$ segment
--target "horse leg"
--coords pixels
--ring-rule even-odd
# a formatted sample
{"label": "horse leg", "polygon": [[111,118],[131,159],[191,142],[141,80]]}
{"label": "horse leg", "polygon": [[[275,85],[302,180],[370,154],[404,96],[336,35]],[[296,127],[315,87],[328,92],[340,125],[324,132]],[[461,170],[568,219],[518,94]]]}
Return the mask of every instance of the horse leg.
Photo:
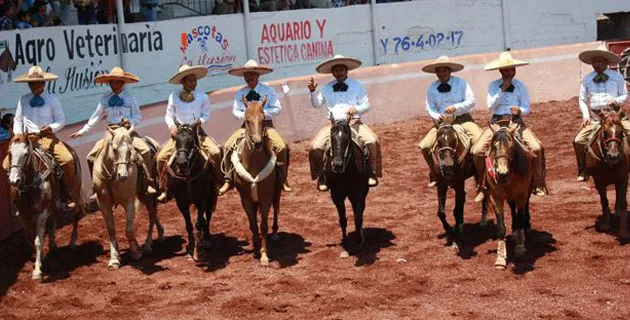
{"label": "horse leg", "polygon": [[596,229],[601,232],[608,232],[610,229],[611,218],[611,214],[609,206],[609,202],[607,196],[606,190],[606,186],[601,185],[596,182],[596,188],[600,196],[600,201],[602,208],[602,220],[596,223]]}
{"label": "horse leg", "polygon": [[205,223],[203,231],[203,242],[202,244],[204,249],[209,249],[211,246],[211,241],[210,224],[213,212],[214,205],[212,204],[214,203],[212,199],[210,199],[206,201],[205,217]]}
{"label": "horse leg", "polygon": [[480,226],[485,227],[487,224],[488,203],[488,201],[485,197],[482,203],[481,218],[480,222]]}
{"label": "horse leg", "polygon": [[461,183],[456,186],[456,192],[455,207],[453,212],[455,220],[455,226],[453,240],[454,240],[453,245],[454,248],[458,254],[461,252],[463,235],[464,227],[464,213],[465,199],[466,195],[464,183]]}
{"label": "horse leg", "polygon": [[260,261],[262,266],[269,266],[268,247],[268,239],[267,241],[268,233],[268,220],[269,212],[271,208],[271,203],[265,203],[260,205],[261,221],[260,227],[261,235],[261,256]]}
{"label": "horse leg", "polygon": [[195,243],[193,255],[193,259],[198,262],[206,262],[206,257],[204,248],[203,243],[209,239],[204,237],[205,235],[205,229],[206,223],[204,214],[207,209],[205,201],[203,200],[197,202],[195,206],[197,210],[197,219],[195,225]]}
{"label": "horse leg", "polygon": [[105,201],[99,197],[99,201],[101,212],[105,221],[106,226],[109,237],[110,243],[110,260],[107,266],[113,269],[118,269],[120,266],[120,261],[119,246],[117,242],[116,235],[116,231],[112,209],[112,205],[109,200]]}
{"label": "horse leg", "polygon": [[135,217],[135,197],[134,197],[128,201],[125,208],[126,210],[126,234],[130,248],[132,259],[136,261],[142,259],[142,252],[137,242],[136,237],[134,225]]}
{"label": "horse leg", "polygon": [[[281,187],[277,188],[273,198],[273,220],[271,240],[275,242],[279,240],[279,236],[278,231],[279,229],[278,220],[280,209],[280,199],[282,187],[282,180],[279,180],[281,181],[276,183]],[[287,165],[288,167],[288,162]]]}
{"label": "horse leg", "polygon": [[517,225],[518,225],[516,215],[517,217],[517,206],[515,201],[513,200],[507,200],[508,204],[510,208],[511,218],[511,224],[512,236],[516,237],[515,233],[518,228]]}
{"label": "horse leg", "polygon": [[256,255],[258,254],[259,242],[259,234],[257,220],[257,214],[258,206],[256,203],[249,201],[243,197],[241,197],[241,201],[243,208],[246,213],[248,219],[251,236],[250,246]]}
{"label": "horse leg", "polygon": [[507,267],[507,251],[506,247],[505,238],[506,231],[504,217],[504,203],[502,199],[496,199],[495,197],[491,197],[491,201],[496,215],[497,223],[497,235],[498,239],[497,256],[495,263],[495,268],[503,270]]}
{"label": "horse leg", "polygon": [[194,250],[194,241],[193,226],[191,220],[189,204],[185,201],[180,199],[180,197],[177,197],[176,200],[177,205],[185,221],[185,225],[188,237],[188,242],[186,248],[186,252],[191,258]]}
{"label": "horse leg", "polygon": [[522,260],[526,252],[525,239],[526,215],[528,197],[530,193],[528,191],[527,194],[523,194],[517,197],[519,198],[514,202],[516,206],[516,212],[513,216],[513,233],[515,237],[515,258],[518,260]]}
{"label": "horse leg", "polygon": [[49,239],[49,254],[56,250],[57,249],[56,236],[57,218],[56,214],[51,214],[47,222],[47,228]]}
{"label": "horse leg", "polygon": [[77,207],[74,211],[73,223],[73,227],[69,244],[70,249],[74,249],[76,246],[76,244],[78,236],[78,226],[80,218],[85,215],[84,209],[84,205],[82,201],[78,202],[77,203]]}
{"label": "horse leg", "polygon": [[[148,212],[149,218],[149,227],[147,232],[147,236],[143,248],[143,253],[148,253],[152,252],[152,246],[153,240],[152,235],[154,226],[156,226],[157,222],[157,212],[156,208],[150,200],[146,200],[145,206]],[[139,199],[136,199],[135,208],[136,212],[140,211],[142,207],[142,204]],[[159,234],[159,229],[158,232]]]}
{"label": "horse leg", "polygon": [[366,205],[365,201],[367,194],[367,190],[363,190],[355,191],[349,198],[353,209],[355,226],[355,231],[359,238],[359,246],[363,246],[365,242],[365,239],[362,226],[363,224],[363,215]]}
{"label": "horse leg", "polygon": [[629,239],[628,226],[627,205],[626,192],[627,194],[628,179],[621,179],[623,180],[615,184],[616,194],[616,199],[615,210],[616,214],[619,218],[619,240],[625,241]]}
{"label": "horse leg", "polygon": [[47,209],[44,209],[37,218],[36,235],[34,243],[36,251],[36,259],[34,269],[32,273],[32,279],[37,280],[42,280],[42,271],[41,271],[43,256],[43,245],[45,233],[47,218],[48,220],[49,213]]}
{"label": "horse leg", "polygon": [[341,243],[342,247],[342,251],[340,255],[341,258],[345,258],[349,257],[349,253],[347,250],[347,222],[345,205],[344,201],[345,199],[345,195],[338,191],[331,191],[331,195],[333,202],[337,209],[339,217],[339,222],[342,232],[342,239]]}
{"label": "horse leg", "polygon": [[439,218],[448,237],[448,242],[452,241],[453,231],[452,227],[449,224],[446,219],[445,206],[447,192],[448,186],[438,181],[437,189],[438,197],[438,210],[437,214]]}

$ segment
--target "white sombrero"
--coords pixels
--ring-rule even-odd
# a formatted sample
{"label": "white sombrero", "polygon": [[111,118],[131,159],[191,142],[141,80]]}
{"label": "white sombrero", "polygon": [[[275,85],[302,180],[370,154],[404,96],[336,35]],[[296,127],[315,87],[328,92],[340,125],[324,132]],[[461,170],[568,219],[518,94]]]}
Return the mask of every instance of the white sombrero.
{"label": "white sombrero", "polygon": [[29,69],[28,73],[15,78],[14,82],[18,83],[31,82],[52,81],[57,79],[58,77],[54,74],[43,71],[40,66],[33,66]]}
{"label": "white sombrero", "polygon": [[488,71],[500,69],[517,67],[527,65],[530,63],[522,60],[513,59],[509,52],[502,52],[499,57],[499,58],[490,62],[485,66],[484,70]]}
{"label": "white sombrero", "polygon": [[602,43],[598,48],[584,51],[579,54],[579,60],[587,64],[592,64],[592,59],[595,57],[601,57],[607,59],[609,64],[617,64],[622,60],[619,56],[612,52],[607,49],[606,44]]}
{"label": "white sombrero", "polygon": [[98,75],[95,79],[95,83],[100,83],[98,84],[107,83],[110,81],[122,81],[126,83],[135,83],[140,80],[138,76],[134,74],[124,71],[121,67],[116,67],[111,70],[111,72],[109,73]]}
{"label": "white sombrero", "polygon": [[348,70],[352,70],[357,68],[363,63],[358,59],[350,57],[345,57],[341,55],[335,55],[334,57],[326,60],[322,62],[315,68],[318,73],[328,74],[332,73],[332,68],[337,65],[344,65]]}
{"label": "white sombrero", "polygon": [[254,60],[249,59],[242,67],[231,68],[229,71],[229,74],[235,76],[243,76],[247,72],[253,72],[257,73],[261,75],[267,74],[273,72],[273,68],[268,66],[260,65]]}
{"label": "white sombrero", "polygon": [[437,68],[442,67],[446,67],[450,68],[452,72],[455,72],[460,71],[464,69],[464,66],[462,64],[451,61],[447,56],[443,55],[438,58],[435,62],[428,64],[423,67],[422,66],[422,71],[428,73],[435,73]]}
{"label": "white sombrero", "polygon": [[208,72],[207,66],[191,66],[184,64],[179,69],[177,73],[170,78],[169,83],[176,84],[181,84],[181,80],[187,76],[191,75],[195,75],[197,80],[202,78],[206,76]]}

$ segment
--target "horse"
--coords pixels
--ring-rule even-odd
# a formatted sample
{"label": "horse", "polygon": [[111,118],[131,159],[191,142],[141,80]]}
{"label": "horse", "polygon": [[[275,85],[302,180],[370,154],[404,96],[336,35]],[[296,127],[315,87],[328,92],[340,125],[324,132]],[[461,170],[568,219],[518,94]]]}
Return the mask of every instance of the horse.
{"label": "horse", "polygon": [[522,259],[526,251],[525,244],[526,231],[530,229],[529,214],[529,201],[531,194],[533,177],[532,166],[532,160],[535,156],[519,139],[517,134],[522,125],[514,125],[511,121],[507,126],[503,123],[497,127],[490,123],[490,127],[493,132],[489,154],[486,159],[485,182],[488,189],[489,201],[495,213],[497,220],[497,230],[498,240],[497,257],[495,263],[495,268],[504,270],[507,266],[507,251],[505,243],[506,229],[504,219],[504,201],[508,201],[512,211],[512,228],[513,236],[516,240],[515,255],[516,259]]}
{"label": "horse", "polygon": [[[168,189],[175,197],[177,206],[185,221],[188,238],[186,250],[188,254],[195,261],[204,263],[207,259],[204,249],[210,248],[210,232],[209,228],[213,211],[215,210],[218,196],[215,185],[215,180],[212,176],[213,171],[210,157],[204,160],[199,138],[202,133],[199,122],[192,124],[181,124],[176,121],[177,132],[175,139],[175,146],[174,161],[165,167],[168,174]],[[196,232],[193,232],[193,226],[191,219],[190,207],[193,203],[197,210],[197,218],[195,226]]]}
{"label": "horse", "polygon": [[349,257],[349,244],[346,230],[347,226],[345,199],[348,198],[353,209],[355,228],[359,245],[363,245],[365,241],[363,230],[363,215],[366,205],[366,199],[369,189],[368,181],[369,174],[366,154],[358,141],[353,138],[350,119],[337,120],[331,119],[330,147],[325,157],[324,174],[329,187],[332,200],[338,212],[339,222],[342,232],[342,251],[339,257],[344,258]]}
{"label": "horse", "polygon": [[[57,247],[55,234],[57,219],[63,211],[63,206],[60,194],[60,177],[61,172],[52,155],[34,146],[33,142],[37,137],[35,134],[17,135],[11,140],[9,149],[11,164],[9,175],[9,180],[11,187],[11,196],[19,212],[19,216],[24,226],[27,240],[36,250],[36,259],[31,279],[42,280],[42,268],[44,238],[47,227],[49,238],[49,253],[53,252]],[[73,228],[69,245],[72,249],[76,246],[78,222],[84,211],[83,202],[80,198],[74,215]],[[80,168],[77,161],[75,170],[80,177]]]}
{"label": "horse", "polygon": [[611,215],[606,190],[607,186],[613,184],[616,192],[615,213],[620,218],[619,229],[619,239],[625,241],[629,239],[628,229],[627,206],[626,192],[628,185],[630,150],[621,121],[621,110],[609,112],[601,112],[600,117],[600,128],[588,143],[588,151],[586,161],[586,169],[588,174],[593,177],[596,188],[599,194],[602,208],[602,219],[595,225],[599,231],[606,232],[610,230]]}
{"label": "horse", "polygon": [[[429,168],[437,178],[438,210],[437,214],[449,239],[447,239],[459,254],[462,239],[464,222],[465,188],[465,181],[469,178],[474,176],[476,172],[470,151],[471,143],[465,132],[458,132],[458,129],[451,123],[444,121],[440,123],[433,121],[436,129],[436,142],[433,153],[434,163],[438,164],[438,168]],[[447,193],[449,187],[455,190],[455,206],[453,212],[455,223],[454,229],[446,220],[445,206]],[[482,203],[482,209],[481,224],[486,225],[487,201],[484,199]]]}
{"label": "horse", "polygon": [[[231,160],[235,169],[234,184],[240,195],[242,206],[247,215],[252,235],[252,245],[256,254],[260,249],[260,263],[264,266],[269,265],[268,248],[268,218],[270,209],[273,205],[273,222],[271,240],[276,242],[279,238],[278,233],[278,220],[283,179],[282,174],[276,166],[276,156],[271,147],[264,125],[264,116],[263,107],[267,100],[266,96],[260,101],[247,101],[243,98],[243,103],[247,106],[245,126],[245,137],[240,141],[236,151],[232,153]],[[257,215],[259,211],[261,216],[260,231],[257,222]]]}
{"label": "horse", "polygon": [[[143,251],[148,254],[152,249],[152,235],[154,226],[157,226],[158,240],[164,240],[164,231],[157,214],[157,204],[155,195],[145,193],[146,188],[143,184],[144,179],[140,178],[143,171],[142,166],[142,159],[132,145],[132,135],[134,131],[134,125],[128,128],[121,126],[108,126],[102,149],[95,159],[92,175],[93,189],[97,196],[97,200],[100,210],[105,221],[110,242],[110,259],[108,263],[109,268],[116,269],[120,268],[120,253],[116,235],[116,230],[112,207],[118,203],[123,207],[126,213],[126,235],[129,243],[132,259],[137,260],[142,259]],[[140,211],[144,205],[148,209],[150,223],[147,236],[142,252],[136,240],[134,221],[136,212]]]}

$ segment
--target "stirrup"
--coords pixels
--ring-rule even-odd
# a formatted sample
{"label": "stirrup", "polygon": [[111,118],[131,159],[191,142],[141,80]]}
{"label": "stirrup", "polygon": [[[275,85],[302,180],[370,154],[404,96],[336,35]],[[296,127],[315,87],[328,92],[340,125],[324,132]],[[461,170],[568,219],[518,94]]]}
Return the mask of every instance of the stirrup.
{"label": "stirrup", "polygon": [[233,186],[231,182],[227,180],[226,180],[219,190],[218,191],[218,195],[222,195],[229,191]]}
{"label": "stirrup", "polygon": [[317,182],[317,189],[322,192],[328,191],[329,189],[329,188],[324,178],[320,177]]}
{"label": "stirrup", "polygon": [[546,193],[543,187],[535,187],[532,193],[536,196],[543,197],[547,194]]}
{"label": "stirrup", "polygon": [[475,204],[476,203],[482,202],[485,198],[485,192],[483,191],[479,191],[477,195],[474,200]]}
{"label": "stirrup", "polygon": [[96,201],[98,197],[97,198],[97,193],[95,192],[90,196],[89,201]]}
{"label": "stirrup", "polygon": [[377,178],[375,177],[370,177],[368,180],[368,186],[371,187],[376,187],[379,183]]}
{"label": "stirrup", "polygon": [[427,186],[427,187],[431,188],[436,187],[437,183],[436,181],[430,181]]}
{"label": "stirrup", "polygon": [[167,191],[163,191],[158,197],[156,200],[159,202],[164,203],[168,202],[167,201]]}
{"label": "stirrup", "polygon": [[588,175],[586,174],[579,174],[576,180],[579,182],[584,182],[588,181]]}
{"label": "stirrup", "polygon": [[292,190],[291,186],[289,185],[288,181],[285,181],[282,186],[284,191],[287,192],[291,192]]}
{"label": "stirrup", "polygon": [[157,193],[157,191],[154,187],[153,188],[150,184],[147,188],[146,192],[149,194],[153,194]]}

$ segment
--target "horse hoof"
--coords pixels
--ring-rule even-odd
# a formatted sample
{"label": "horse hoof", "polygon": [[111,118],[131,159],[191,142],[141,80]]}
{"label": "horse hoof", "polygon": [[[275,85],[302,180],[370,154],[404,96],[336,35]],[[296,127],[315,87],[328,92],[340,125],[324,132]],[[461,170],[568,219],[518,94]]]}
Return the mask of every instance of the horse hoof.
{"label": "horse hoof", "polygon": [[120,267],[120,262],[116,260],[115,260],[108,262],[108,267],[111,269],[119,269]]}
{"label": "horse hoof", "polygon": [[515,248],[515,257],[519,259],[521,259],[525,256],[526,250],[526,249],[525,245],[516,245]]}
{"label": "horse hoof", "polygon": [[202,245],[204,249],[210,249],[211,247],[211,242],[208,240],[204,240]]}
{"label": "horse hoof", "polygon": [[143,253],[148,254],[152,253],[152,246],[150,245],[146,245],[144,246],[143,247]]}
{"label": "horse hoof", "polygon": [[273,233],[270,238],[272,242],[273,241],[279,241],[280,238],[278,233]]}
{"label": "horse hoof", "polygon": [[495,269],[498,270],[506,270],[506,266],[505,265],[501,265],[495,264]]}
{"label": "horse hoof", "polygon": [[262,257],[260,260],[261,265],[267,267],[265,266],[269,266],[269,258],[267,257]]}
{"label": "horse hoof", "polygon": [[137,261],[141,259],[143,255],[141,251],[136,251],[138,252],[132,252],[132,259],[135,261]]}
{"label": "horse hoof", "polygon": [[340,254],[340,258],[348,258],[350,256],[347,250],[343,250]]}
{"label": "horse hoof", "polygon": [[42,272],[37,270],[34,270],[32,274],[32,280],[42,280]]}
{"label": "horse hoof", "polygon": [[452,249],[454,250],[455,254],[459,255],[461,251],[460,248],[460,246],[455,242],[453,242],[451,246]]}
{"label": "horse hoof", "polygon": [[597,231],[602,232],[609,232],[610,230],[610,224],[608,223],[601,223],[596,226]]}

